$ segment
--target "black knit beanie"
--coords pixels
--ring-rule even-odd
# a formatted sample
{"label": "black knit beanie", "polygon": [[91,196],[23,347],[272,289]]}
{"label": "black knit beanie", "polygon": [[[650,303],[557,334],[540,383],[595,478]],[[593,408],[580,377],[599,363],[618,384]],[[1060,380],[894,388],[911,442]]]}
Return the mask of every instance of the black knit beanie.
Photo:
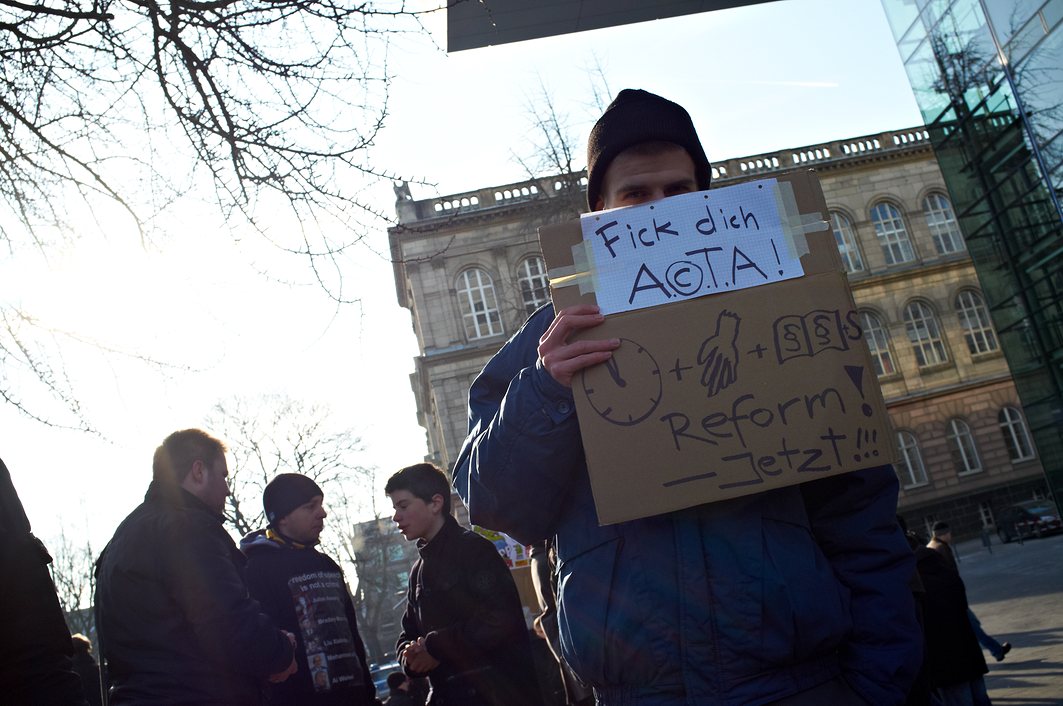
{"label": "black knit beanie", "polygon": [[277,522],[285,517],[295,509],[319,495],[323,496],[323,492],[316,482],[304,475],[293,473],[286,473],[277,475],[266,487],[263,494],[263,504],[267,519],[270,525],[276,527]]}
{"label": "black knit beanie", "polygon": [[637,144],[656,141],[670,142],[684,148],[692,158],[699,189],[708,189],[711,179],[710,163],[700,142],[689,114],[682,106],[641,89],[624,89],[616,97],[593,127],[588,138],[587,154],[588,184],[587,196],[589,208],[594,209],[599,196],[604,175],[611,161],[624,150]]}

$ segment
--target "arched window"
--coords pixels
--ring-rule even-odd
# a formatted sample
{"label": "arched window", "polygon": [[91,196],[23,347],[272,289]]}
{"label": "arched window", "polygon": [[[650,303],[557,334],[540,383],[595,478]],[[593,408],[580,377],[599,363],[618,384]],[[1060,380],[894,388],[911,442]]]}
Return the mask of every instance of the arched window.
{"label": "arched window", "polygon": [[934,193],[927,196],[923,202],[923,207],[929,229],[936,249],[939,254],[944,254],[962,251],[965,247],[961,231],[957,222],[950,202],[943,194]]}
{"label": "arched window", "polygon": [[893,265],[913,261],[915,257],[909,236],[900,211],[890,203],[883,202],[874,206],[871,210],[871,219],[884,254],[886,265]]}
{"label": "arched window", "polygon": [[548,280],[543,259],[538,256],[530,256],[522,261],[518,267],[518,281],[525,313],[529,315],[549,300]]}
{"label": "arched window", "polygon": [[919,446],[915,435],[907,431],[897,431],[897,438],[899,457],[895,469],[901,484],[905,488],[910,488],[927,484],[928,481]]}
{"label": "arched window", "polygon": [[864,265],[858,247],[856,236],[849,218],[840,212],[832,211],[830,215],[832,226],[838,249],[846,271],[852,273],[864,270]]}
{"label": "arched window", "polygon": [[941,337],[940,328],[936,316],[928,305],[920,301],[913,301],[906,306],[904,313],[904,318],[908,335],[919,367],[925,367],[947,362],[948,356]]}
{"label": "arched window", "polygon": [[1018,409],[1011,407],[1003,407],[998,414],[998,421],[1008,452],[1011,461],[1023,461],[1033,459],[1035,454],[1022,414]]}
{"label": "arched window", "polygon": [[999,347],[996,335],[991,323],[983,298],[978,292],[971,290],[964,290],[958,294],[955,303],[955,308],[969,351],[972,355],[996,351]]}
{"label": "arched window", "polygon": [[969,474],[981,471],[982,467],[970,426],[963,419],[955,418],[949,421],[946,438],[954,466],[958,474]]}
{"label": "arched window", "polygon": [[861,318],[865,337],[870,351],[876,374],[880,377],[894,374],[896,372],[890,348],[889,333],[877,315],[868,311],[862,311]]}
{"label": "arched window", "polygon": [[467,338],[471,340],[495,335],[503,333],[492,277],[484,270],[479,268],[470,268],[460,274],[458,280],[457,294],[462,311]]}

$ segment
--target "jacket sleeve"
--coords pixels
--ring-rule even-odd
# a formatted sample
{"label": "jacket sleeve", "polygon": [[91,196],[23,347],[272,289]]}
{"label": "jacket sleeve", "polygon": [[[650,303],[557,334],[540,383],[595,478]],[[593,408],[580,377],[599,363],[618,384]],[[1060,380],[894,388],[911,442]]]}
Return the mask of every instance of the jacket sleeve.
{"label": "jacket sleeve", "polygon": [[423,636],[417,617],[416,608],[413,600],[418,573],[420,569],[420,561],[417,561],[411,569],[408,583],[406,607],[401,622],[401,631],[396,643],[396,659],[401,663],[404,673],[413,678],[424,676],[424,674],[414,672],[407,668],[405,662],[401,657],[402,650],[408,645]]}
{"label": "jacket sleeve", "polygon": [[288,639],[261,610],[258,602],[251,598],[242,576],[234,562],[238,550],[221,527],[208,526],[209,518],[200,518],[187,513],[180,524],[167,533],[171,545],[160,550],[164,583],[171,587],[171,597],[194,630],[201,649],[215,660],[237,672],[264,678],[288,668],[293,656],[293,649]]}
{"label": "jacket sleeve", "polygon": [[431,631],[425,637],[426,650],[435,658],[451,665],[482,662],[478,657],[515,642],[515,632],[524,630],[525,626],[515,585],[509,570],[493,545],[477,537],[469,537],[461,546],[460,585],[470,609],[466,611],[464,619],[440,629]]}
{"label": "jacket sleeve", "polygon": [[474,524],[504,532],[525,544],[551,537],[573,477],[584,465],[584,457],[571,390],[557,383],[538,362],[537,350],[539,338],[553,319],[553,309],[548,305],[538,310],[512,339],[493,357],[471,386],[469,401],[469,432],[454,466],[453,477],[455,488],[467,506]]}
{"label": "jacket sleeve", "polygon": [[837,578],[850,591],[853,632],[841,655],[843,673],[850,685],[870,704],[902,704],[922,662],[922,637],[909,584],[915,566],[914,557],[896,520],[898,482],[891,466],[881,466],[805,483],[802,488],[813,531]]}

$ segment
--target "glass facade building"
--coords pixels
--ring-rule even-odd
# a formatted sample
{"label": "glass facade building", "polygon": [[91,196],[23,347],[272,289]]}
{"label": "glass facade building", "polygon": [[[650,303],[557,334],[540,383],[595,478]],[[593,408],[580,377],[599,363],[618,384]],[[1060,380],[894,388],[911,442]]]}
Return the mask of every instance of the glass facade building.
{"label": "glass facade building", "polygon": [[948,187],[955,212],[975,264],[988,307],[1010,367],[1056,504],[1063,502],[1063,194],[1063,0],[881,0]]}

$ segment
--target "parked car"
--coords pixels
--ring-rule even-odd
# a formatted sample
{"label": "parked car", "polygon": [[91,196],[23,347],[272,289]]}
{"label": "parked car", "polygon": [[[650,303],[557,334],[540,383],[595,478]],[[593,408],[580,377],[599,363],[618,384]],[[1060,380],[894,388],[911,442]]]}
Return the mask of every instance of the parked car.
{"label": "parked car", "polygon": [[1033,500],[1011,505],[999,514],[997,520],[997,533],[1002,543],[1007,543],[1014,539],[1037,537],[1057,532],[1063,531],[1063,523],[1057,510],[1051,502],[1046,500]]}

